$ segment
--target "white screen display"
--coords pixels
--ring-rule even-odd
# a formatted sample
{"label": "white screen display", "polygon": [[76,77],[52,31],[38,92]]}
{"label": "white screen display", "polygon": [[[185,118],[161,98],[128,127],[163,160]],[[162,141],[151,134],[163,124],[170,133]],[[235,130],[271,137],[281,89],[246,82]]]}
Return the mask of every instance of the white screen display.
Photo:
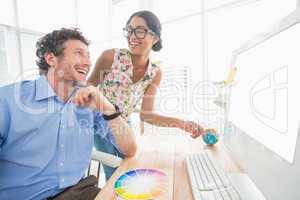
{"label": "white screen display", "polygon": [[299,121],[300,95],[300,48],[299,42],[300,30],[300,24],[297,24],[282,32],[246,51],[241,53],[237,58],[235,66],[237,66],[236,83],[232,86],[229,118],[234,124],[246,133],[287,161],[293,163],[296,144]]}

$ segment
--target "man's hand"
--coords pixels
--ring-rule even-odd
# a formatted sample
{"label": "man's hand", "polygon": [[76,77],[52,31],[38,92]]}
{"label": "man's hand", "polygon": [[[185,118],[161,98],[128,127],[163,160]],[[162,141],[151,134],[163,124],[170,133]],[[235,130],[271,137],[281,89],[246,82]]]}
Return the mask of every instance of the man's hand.
{"label": "man's hand", "polygon": [[[97,110],[101,112],[106,115],[110,115],[115,114],[116,110],[113,104],[109,102],[105,96],[101,92],[97,87],[93,86],[89,86],[87,87],[83,87],[79,89],[74,97],[73,102],[80,106],[89,107]],[[120,117],[108,121],[108,124],[111,129],[117,145],[120,151],[127,156],[134,156],[136,152],[137,146],[135,138],[134,133],[131,128],[129,128],[127,123]]]}
{"label": "man's hand", "polygon": [[114,105],[110,103],[105,96],[101,93],[97,87],[93,86],[89,86],[87,87],[83,87],[79,89],[74,97],[73,102],[78,105],[84,107],[89,107],[93,109],[96,109],[100,111],[105,114],[109,115],[114,113],[115,111]]}

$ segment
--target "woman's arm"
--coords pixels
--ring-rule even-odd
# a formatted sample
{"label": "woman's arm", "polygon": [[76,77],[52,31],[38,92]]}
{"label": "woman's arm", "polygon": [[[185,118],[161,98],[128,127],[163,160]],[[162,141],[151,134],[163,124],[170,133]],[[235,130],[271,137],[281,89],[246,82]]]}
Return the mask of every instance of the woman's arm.
{"label": "woman's arm", "polygon": [[140,114],[140,118],[143,122],[144,121],[153,125],[164,127],[173,127],[180,128],[180,124],[182,124],[182,120],[176,118],[164,116],[154,113],[154,104],[156,93],[161,81],[162,73],[160,69],[156,74],[152,82],[148,87],[146,91],[142,100],[142,105]]}
{"label": "woman's arm", "polygon": [[114,49],[110,49],[104,51],[97,60],[94,68],[91,74],[88,79],[88,83],[95,86],[102,82],[103,78],[103,73],[108,70],[110,70],[114,59]]}
{"label": "woman's arm", "polygon": [[203,134],[204,130],[201,126],[194,122],[190,121],[185,121],[183,120],[178,118],[165,116],[154,113],[154,108],[153,110],[155,97],[158,88],[160,84],[162,75],[161,70],[159,70],[154,78],[152,82],[148,87],[144,95],[142,102],[142,106],[140,114],[140,118],[141,120],[156,126],[165,127],[172,127],[179,128],[187,132],[191,133],[191,136],[195,138],[202,134]]}

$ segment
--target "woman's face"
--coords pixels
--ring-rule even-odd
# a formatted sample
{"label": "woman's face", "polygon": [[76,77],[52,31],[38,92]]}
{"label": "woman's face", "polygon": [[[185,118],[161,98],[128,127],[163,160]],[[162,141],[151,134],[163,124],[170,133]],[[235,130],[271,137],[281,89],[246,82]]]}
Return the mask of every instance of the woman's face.
{"label": "woman's face", "polygon": [[134,55],[147,55],[149,54],[151,50],[153,45],[158,41],[158,37],[151,31],[147,25],[145,20],[143,18],[139,17],[133,17],[131,21],[129,23],[126,28],[125,33],[127,33],[127,39],[128,45],[130,52]]}

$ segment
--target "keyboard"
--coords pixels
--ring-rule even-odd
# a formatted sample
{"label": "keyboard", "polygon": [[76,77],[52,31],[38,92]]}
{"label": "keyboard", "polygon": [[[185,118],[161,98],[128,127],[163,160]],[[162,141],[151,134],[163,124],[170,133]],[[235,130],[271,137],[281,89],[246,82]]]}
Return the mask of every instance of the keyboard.
{"label": "keyboard", "polygon": [[194,200],[241,200],[241,197],[233,186],[229,178],[223,169],[221,168],[207,151],[195,154],[189,154],[186,158],[186,162],[188,174],[190,181],[192,189]]}

